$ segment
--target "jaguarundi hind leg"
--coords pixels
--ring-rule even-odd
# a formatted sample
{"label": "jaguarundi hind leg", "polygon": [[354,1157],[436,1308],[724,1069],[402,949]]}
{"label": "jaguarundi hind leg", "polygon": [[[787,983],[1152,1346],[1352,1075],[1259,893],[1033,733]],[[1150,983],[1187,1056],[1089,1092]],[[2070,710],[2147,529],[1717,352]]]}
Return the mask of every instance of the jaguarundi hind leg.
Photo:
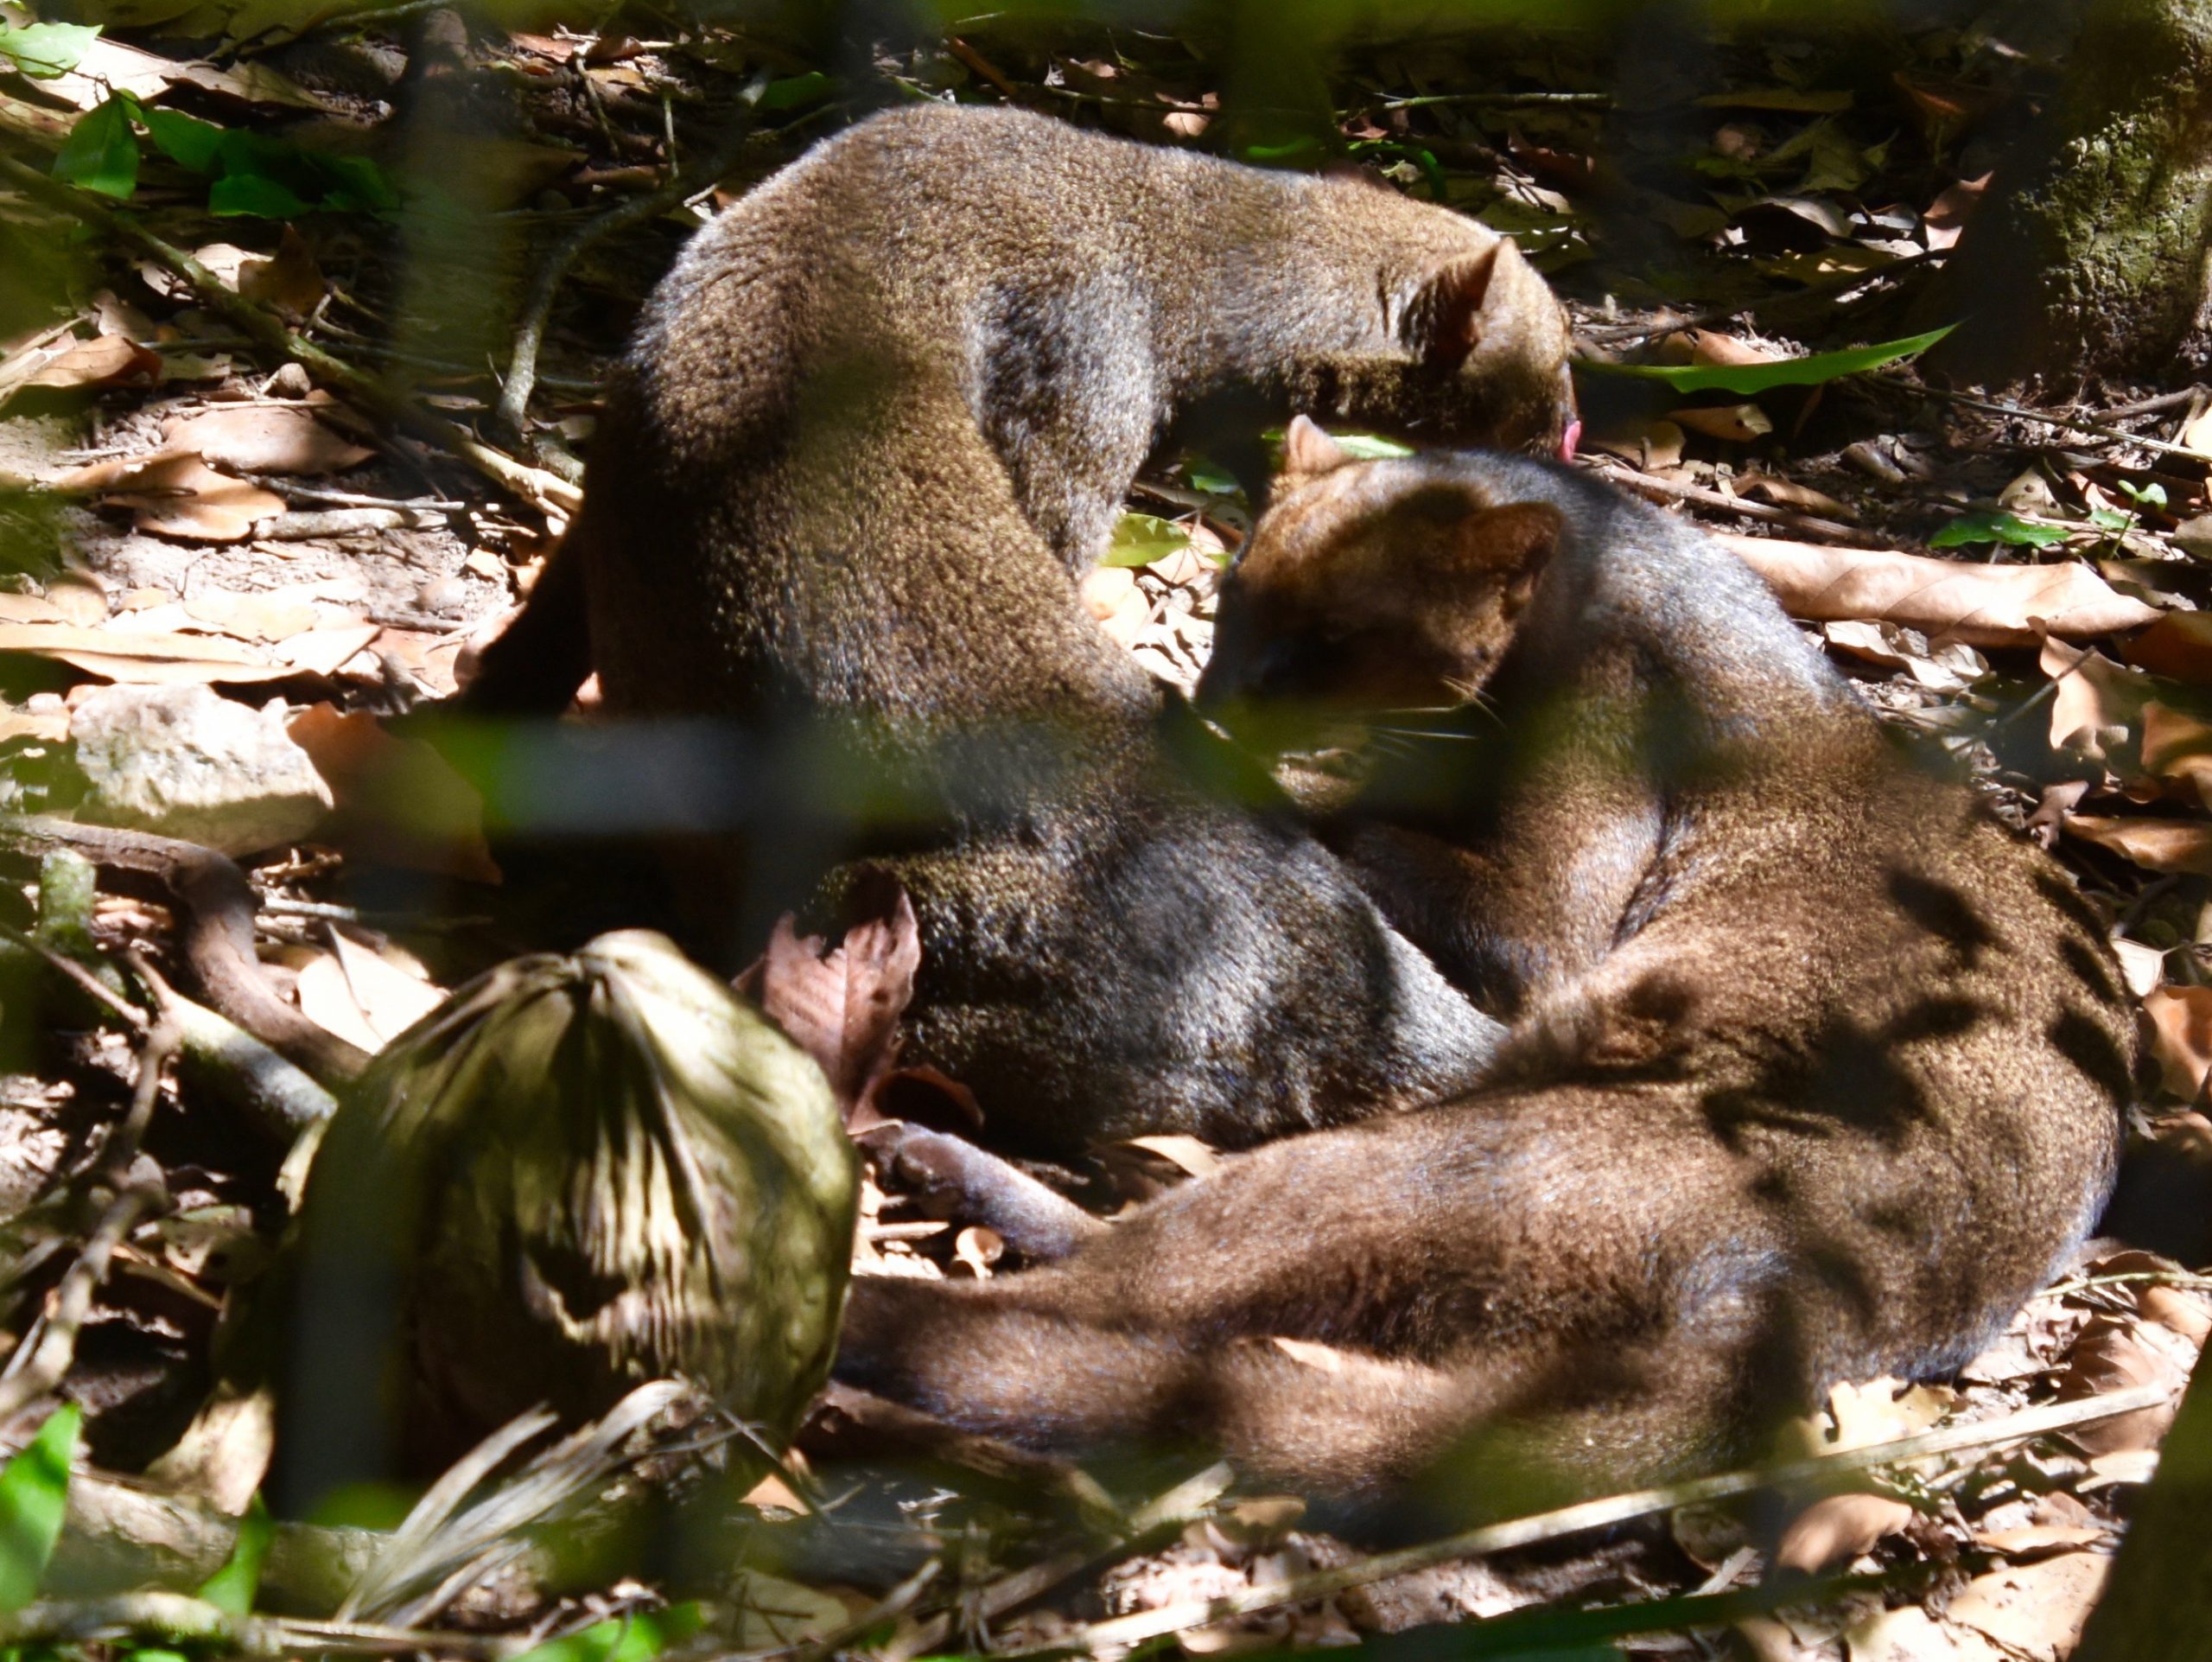
{"label": "jaguarundi hind leg", "polygon": [[1015,1166],[959,1137],[896,1121],[870,1130],[858,1137],[884,1173],[921,1200],[931,1213],[982,1225],[996,1232],[1033,1265],[1060,1260],[1111,1226]]}

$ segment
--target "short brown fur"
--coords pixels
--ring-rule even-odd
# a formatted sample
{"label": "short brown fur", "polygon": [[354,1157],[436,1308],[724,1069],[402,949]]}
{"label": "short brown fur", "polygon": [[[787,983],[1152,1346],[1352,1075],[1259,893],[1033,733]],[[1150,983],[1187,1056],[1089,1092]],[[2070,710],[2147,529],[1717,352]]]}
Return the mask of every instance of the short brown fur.
{"label": "short brown fur", "polygon": [[[1289,447],[1294,474],[1226,588],[1207,692],[1225,708],[1302,698],[1333,718],[1495,697],[1377,780],[1338,834],[1393,919],[1517,1026],[1484,1089],[1437,1107],[1273,1143],[1103,1229],[1067,1232],[1061,1261],[975,1288],[864,1281],[855,1291],[839,1373],[977,1428],[1058,1450],[1197,1441],[1356,1509],[1402,1498],[1426,1480],[1460,1512],[1490,1513],[1556,1492],[1645,1479],[1752,1452],[1764,1427],[1837,1379],[1942,1372],[1973,1353],[2087,1232],[2108,1188],[2136,1047],[2133,1012],[2097,919],[2047,860],[2001,830],[1962,790],[1913,766],[1740,564],[1697,533],[1556,467],[1472,454],[1358,465],[1301,428]],[[1268,1341],[1279,1335],[1344,1347],[1344,1366],[1318,1369]]]}
{"label": "short brown fur", "polygon": [[[1180,1127],[1236,1144],[1451,1089],[1484,1060],[1497,1033],[1378,919],[1353,882],[1275,800],[1249,810],[1213,801],[1167,758],[1156,688],[1083,610],[1074,578],[1103,549],[1133,474],[1155,444],[1192,429],[1249,446],[1263,412],[1307,409],[1414,430],[1553,445],[1570,414],[1561,312],[1513,246],[1471,220],[1356,181],[1279,174],[1103,137],[1024,112],[921,105],[875,118],[824,143],[746,197],[696,239],[655,296],[595,435],[582,518],[518,628],[493,654],[470,701],[487,714],[563,704],[582,672],[560,603],[585,612],[608,708],[624,717],[729,717],[795,760],[789,774],[761,778],[750,882],[782,904],[835,860],[893,850],[925,933],[912,1049],[970,1084],[1001,1143],[1065,1156],[1096,1137]],[[875,825],[815,799],[829,758],[896,805]],[[694,905],[692,943],[714,950],[715,907]],[[1218,752],[1187,722],[1178,744]],[[771,869],[763,845],[797,851]]]}

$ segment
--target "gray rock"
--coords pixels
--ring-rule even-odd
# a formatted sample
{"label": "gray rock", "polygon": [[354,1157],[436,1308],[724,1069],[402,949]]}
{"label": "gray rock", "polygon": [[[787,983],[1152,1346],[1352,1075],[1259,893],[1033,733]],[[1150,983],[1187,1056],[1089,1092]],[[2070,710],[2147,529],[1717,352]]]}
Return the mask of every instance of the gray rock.
{"label": "gray rock", "polygon": [[168,836],[231,854],[251,853],[295,840],[313,831],[332,807],[331,793],[308,755],[285,732],[280,702],[258,711],[198,685],[107,687],[86,697],[73,712],[71,729],[79,763],[92,788],[78,812],[87,820]]}

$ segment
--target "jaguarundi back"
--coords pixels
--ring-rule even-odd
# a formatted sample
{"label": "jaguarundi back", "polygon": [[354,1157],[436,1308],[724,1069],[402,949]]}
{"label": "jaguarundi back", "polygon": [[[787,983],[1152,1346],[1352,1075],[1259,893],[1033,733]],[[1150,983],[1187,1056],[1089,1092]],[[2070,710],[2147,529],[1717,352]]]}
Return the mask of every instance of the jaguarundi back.
{"label": "jaguarundi back", "polygon": [[[493,651],[467,703],[480,714],[561,706],[586,668],[561,607],[585,613],[608,710],[626,718],[721,716],[771,735],[804,767],[760,784],[750,875],[782,904],[833,859],[880,853],[914,900],[925,941],[910,1048],[973,1088],[999,1141],[1065,1155],[1102,1136],[1182,1128],[1230,1144],[1437,1095],[1472,1076],[1498,1031],[1414,952],[1280,803],[1253,809],[1210,799],[1161,743],[1160,693],[1081,608],[1074,581],[1103,548],[1129,483],[1150,450],[1195,428],[1245,450],[1265,412],[1307,409],[1404,430],[1558,447],[1572,433],[1564,318],[1513,245],[1474,221],[1355,179],[1287,175],[1099,136],[1025,112],[930,105],[880,115],[825,143],[743,199],[696,239],[655,294],[594,436],[581,518],[516,629]],[[808,794],[836,768],[897,798],[881,825],[853,827]],[[1177,721],[1177,754],[1221,750],[1194,723]]]}
{"label": "jaguarundi back", "polygon": [[[1737,1459],[1835,1380],[1940,1374],[1975,1353],[2092,1226],[2109,1188],[2136,1050],[2133,1012],[2098,918],[2044,856],[2007,834],[1965,789],[1909,760],[1746,568],[1696,531],[1553,464],[1476,453],[1356,463],[1307,423],[1293,424],[1284,485],[1227,584],[1202,697],[1228,714],[1293,702],[1383,725],[1408,708],[1462,710],[1395,780],[1386,770],[1333,833],[1397,923],[1516,1024],[1483,1088],[1438,1106],[1269,1143],[1105,1226],[970,1162],[947,1164],[1046,1264],[977,1285],[863,1279],[854,1289],[838,1374],[971,1428],[1058,1453],[1202,1443],[1370,1519],[1425,1485],[1441,1505],[1478,1514]],[[928,1165],[946,1141],[916,1133],[893,1157]],[[1279,1337],[1341,1347],[1320,1363]]]}

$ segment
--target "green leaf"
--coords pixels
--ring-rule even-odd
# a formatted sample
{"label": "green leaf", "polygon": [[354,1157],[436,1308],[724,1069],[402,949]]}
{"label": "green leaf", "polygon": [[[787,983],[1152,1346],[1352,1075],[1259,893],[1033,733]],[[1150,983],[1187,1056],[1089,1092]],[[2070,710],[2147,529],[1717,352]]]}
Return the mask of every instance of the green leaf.
{"label": "green leaf", "polygon": [[2115,481],[2120,491],[2137,505],[2161,510],[2167,506],[2168,498],[2164,486],[2155,481],[2139,487],[2128,481]]}
{"label": "green leaf", "polygon": [[2133,523],[2134,516],[2111,509],[2097,508],[2090,511],[2088,517],[2091,523],[2100,529],[2110,532],[2123,532]]}
{"label": "green leaf", "polygon": [[139,160],[138,142],[130,123],[128,105],[123,96],[112,96],[80,118],[73,125],[54,161],[53,176],[86,189],[127,201],[135,191]]}
{"label": "green leaf", "polygon": [[134,111],[158,150],[171,159],[193,172],[207,174],[213,169],[225,131],[214,124],[182,113],[157,107],[141,107]]}
{"label": "green leaf", "polygon": [[1407,457],[1415,454],[1412,447],[1395,441],[1372,435],[1357,433],[1335,433],[1331,436],[1340,448],[1357,458],[1363,460],[1395,459]]}
{"label": "green leaf", "polygon": [[758,109],[768,111],[779,111],[813,102],[826,95],[835,85],[831,78],[819,71],[810,71],[801,74],[770,81],[762,90],[758,101]]}
{"label": "green leaf", "polygon": [[1680,392],[1720,391],[1748,396],[1783,386],[1818,385],[1896,362],[1924,351],[1948,335],[1955,324],[1924,334],[1882,344],[1821,353],[1770,363],[1738,366],[1673,366],[1614,364],[1593,360],[1577,360],[1577,371],[1658,381]]}
{"label": "green leaf", "polygon": [[0,59],[8,60],[17,71],[32,79],[52,79],[74,68],[101,30],[99,27],[42,22],[13,29],[0,23]]}
{"label": "green leaf", "polygon": [[2007,513],[1974,512],[1957,517],[1929,538],[1929,547],[1942,549],[1990,542],[2018,546],[2047,547],[2063,541],[2069,533],[2063,527],[2035,524]]}
{"label": "green leaf", "polygon": [[35,1595],[61,1529],[80,1415],[78,1406],[69,1403],[49,1416],[34,1439],[0,1471],[0,1612],[16,1611],[29,1603]]}
{"label": "green leaf", "polygon": [[264,1564],[274,1535],[274,1524],[260,1496],[257,1492],[241,1520],[232,1554],[222,1567],[200,1588],[200,1598],[231,1614],[243,1616],[251,1614]]}
{"label": "green leaf", "polygon": [[655,1614],[639,1614],[604,1621],[572,1634],[542,1644],[511,1659],[509,1662],[650,1662],[671,1644],[679,1642],[699,1631],[704,1621],[699,1605],[685,1603]]}
{"label": "green leaf", "polygon": [[280,181],[260,174],[225,175],[210,186],[208,202],[209,211],[219,215],[247,215],[289,220],[310,212],[313,207]]}
{"label": "green leaf", "polygon": [[1242,487],[1234,475],[1208,461],[1194,457],[1185,467],[1185,478],[1192,488],[1210,495],[1224,496],[1242,496]]}
{"label": "green leaf", "polygon": [[1191,546],[1190,537],[1178,525],[1160,517],[1139,513],[1123,513],[1116,525],[1108,550],[1099,562],[1102,565],[1122,567],[1146,567]]}

